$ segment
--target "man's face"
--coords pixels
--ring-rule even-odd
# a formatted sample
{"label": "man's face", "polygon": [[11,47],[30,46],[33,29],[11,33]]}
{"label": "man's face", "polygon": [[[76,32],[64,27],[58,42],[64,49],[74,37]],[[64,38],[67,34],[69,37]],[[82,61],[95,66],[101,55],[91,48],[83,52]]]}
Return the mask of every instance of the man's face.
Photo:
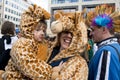
{"label": "man's face", "polygon": [[69,32],[62,32],[60,38],[60,40],[61,48],[64,49],[68,48],[72,40],[72,36],[73,37],[71,33]]}
{"label": "man's face", "polygon": [[34,37],[36,41],[42,42],[43,41],[45,37],[46,27],[42,26],[41,25],[40,29],[38,29],[34,30]]}
{"label": "man's face", "polygon": [[94,42],[98,42],[102,40],[102,36],[103,28],[99,28],[94,26],[95,27],[91,27],[92,30],[91,33],[90,33]]}

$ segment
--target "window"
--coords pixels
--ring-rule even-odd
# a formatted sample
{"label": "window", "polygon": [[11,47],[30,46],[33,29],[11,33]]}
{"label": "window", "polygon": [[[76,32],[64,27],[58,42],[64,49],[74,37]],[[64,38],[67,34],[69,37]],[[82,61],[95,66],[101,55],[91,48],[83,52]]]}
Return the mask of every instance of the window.
{"label": "window", "polygon": [[71,0],[71,2],[78,2],[78,0]]}
{"label": "window", "polygon": [[13,19],[15,22],[15,17]]}
{"label": "window", "polygon": [[10,12],[10,9],[8,9],[8,12]]}
{"label": "window", "polygon": [[7,15],[5,15],[5,18],[7,18]]}
{"label": "window", "polygon": [[8,19],[10,19],[10,16],[8,16]]}
{"label": "window", "polygon": [[11,10],[11,13],[13,13],[13,10]]}
{"label": "window", "polygon": [[7,8],[5,8],[5,11],[7,11]]}
{"label": "window", "polygon": [[8,4],[8,1],[6,0],[6,4]]}
{"label": "window", "polygon": [[0,6],[0,10],[1,8],[3,6]]}
{"label": "window", "polygon": [[58,3],[65,3],[65,0],[58,0]]}

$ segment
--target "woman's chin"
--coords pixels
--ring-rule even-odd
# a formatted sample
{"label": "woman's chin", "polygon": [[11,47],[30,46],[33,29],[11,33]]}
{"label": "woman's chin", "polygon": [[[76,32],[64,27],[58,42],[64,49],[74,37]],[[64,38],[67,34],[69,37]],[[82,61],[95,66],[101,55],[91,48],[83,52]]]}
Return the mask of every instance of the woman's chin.
{"label": "woman's chin", "polygon": [[65,49],[69,47],[69,45],[65,45],[64,43],[63,48]]}

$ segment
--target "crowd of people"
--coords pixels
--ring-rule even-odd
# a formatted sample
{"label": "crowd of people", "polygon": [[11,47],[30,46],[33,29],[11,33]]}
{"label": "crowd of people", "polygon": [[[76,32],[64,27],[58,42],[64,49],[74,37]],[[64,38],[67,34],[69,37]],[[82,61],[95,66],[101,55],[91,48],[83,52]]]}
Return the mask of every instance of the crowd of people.
{"label": "crowd of people", "polygon": [[[120,80],[120,24],[120,11],[115,11],[114,7],[109,5],[104,4],[102,5],[98,5],[94,10],[87,12],[68,12],[57,11],[59,12],[54,15],[55,20],[51,24],[51,31],[56,34],[56,36],[50,43],[48,38],[46,38],[46,33],[47,25],[46,20],[49,20],[51,15],[45,9],[40,7],[41,6],[33,5],[31,6],[22,14],[21,19],[20,26],[20,30],[19,32],[15,30],[15,26],[13,22],[7,21],[4,22],[1,29],[0,42],[0,79],[3,80]],[[87,52],[87,57],[82,55],[84,54],[85,56]],[[86,14],[86,16],[83,15]],[[96,50],[93,49],[96,48]]]}

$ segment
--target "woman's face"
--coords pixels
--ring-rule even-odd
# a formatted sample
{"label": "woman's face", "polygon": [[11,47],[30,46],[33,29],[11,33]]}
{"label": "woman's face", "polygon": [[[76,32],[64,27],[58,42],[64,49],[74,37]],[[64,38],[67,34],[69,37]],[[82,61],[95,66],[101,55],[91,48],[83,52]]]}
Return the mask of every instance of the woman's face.
{"label": "woman's face", "polygon": [[[41,26],[36,28],[33,33],[34,33],[34,38],[36,41],[41,42],[44,40],[46,31],[46,26],[42,26],[44,25]],[[37,26],[39,26],[38,24]]]}
{"label": "woman's face", "polygon": [[71,34],[73,33],[67,32],[62,32],[60,37],[60,41],[61,49],[65,49],[68,48],[72,40],[73,35]]}

